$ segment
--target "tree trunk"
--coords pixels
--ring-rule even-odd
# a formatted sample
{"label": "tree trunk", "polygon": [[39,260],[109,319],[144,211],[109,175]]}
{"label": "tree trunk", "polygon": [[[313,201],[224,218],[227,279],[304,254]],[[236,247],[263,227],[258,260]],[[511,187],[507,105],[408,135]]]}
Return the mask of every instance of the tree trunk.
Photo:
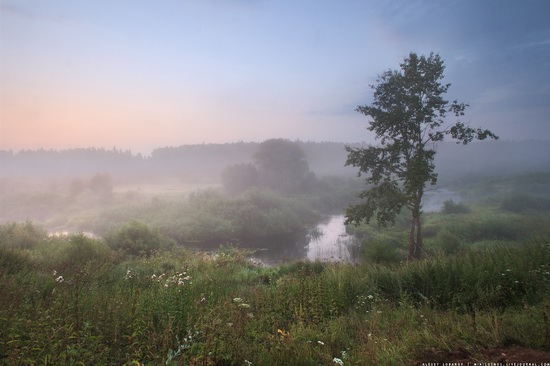
{"label": "tree trunk", "polygon": [[[412,210],[412,216],[410,226],[409,236],[408,259],[410,260],[417,259],[421,258],[422,254],[422,247],[423,243],[422,236],[420,214],[420,204],[421,198],[419,199],[417,198]],[[421,194],[418,195],[421,197]]]}
{"label": "tree trunk", "polygon": [[415,247],[416,247],[415,238],[415,219],[413,218],[411,219],[409,235],[408,252],[408,260],[410,260],[414,259]]}
{"label": "tree trunk", "polygon": [[420,215],[416,218],[416,235],[417,235],[416,239],[416,243],[415,258],[418,259],[422,257],[423,253],[423,241],[421,228],[421,224]]}

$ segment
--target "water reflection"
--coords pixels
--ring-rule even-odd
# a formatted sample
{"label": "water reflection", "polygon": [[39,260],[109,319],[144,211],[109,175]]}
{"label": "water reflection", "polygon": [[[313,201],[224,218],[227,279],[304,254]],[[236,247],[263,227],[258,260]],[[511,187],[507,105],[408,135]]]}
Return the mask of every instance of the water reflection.
{"label": "water reflection", "polygon": [[356,241],[355,237],[346,233],[346,228],[344,224],[344,215],[332,216],[328,221],[317,226],[318,231],[320,235],[312,236],[307,247],[307,259],[311,260],[353,262],[354,260],[353,250],[356,246]]}
{"label": "water reflection", "polygon": [[260,239],[243,243],[242,247],[255,250],[254,258],[266,264],[275,264],[284,261],[295,260],[356,262],[354,253],[357,246],[356,239],[351,235],[347,234],[343,215],[332,216],[332,217],[316,226],[312,231],[306,232],[283,235]]}

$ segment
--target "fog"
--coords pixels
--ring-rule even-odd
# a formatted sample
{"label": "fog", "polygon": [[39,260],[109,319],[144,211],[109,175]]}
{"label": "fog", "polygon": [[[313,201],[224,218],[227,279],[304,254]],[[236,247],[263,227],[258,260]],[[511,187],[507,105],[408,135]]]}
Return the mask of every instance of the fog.
{"label": "fog", "polygon": [[[260,143],[205,144],[158,148],[148,156],[115,149],[29,150],[15,152],[0,151],[0,223],[31,221],[51,232],[87,232],[102,236],[132,220],[139,220],[158,228],[180,243],[216,246],[221,243],[234,242],[254,247],[258,237],[263,237],[262,243],[282,241],[277,235],[294,235],[290,242],[306,246],[317,224],[335,215],[342,215],[344,209],[364,186],[355,169],[345,165],[346,157],[345,144],[328,142],[321,143],[273,139],[275,148],[260,155]],[[550,144],[545,141],[496,141],[461,145],[441,143],[436,156],[436,169],[439,174],[438,185],[428,188],[424,205],[425,212],[438,211],[445,200],[461,201],[458,191],[463,187],[487,177],[510,177],[539,172],[548,172],[550,167]],[[266,217],[274,207],[286,207],[285,197],[306,197],[302,203],[318,213],[312,216],[299,212],[304,208],[294,207],[288,215],[299,215],[299,223],[288,222],[281,218]],[[234,207],[235,212],[228,214],[251,222],[248,226],[236,223],[227,218],[214,218],[222,209],[207,206],[210,201]],[[270,159],[283,151],[288,155],[293,145],[297,149],[287,162]],[[174,231],[170,226],[189,227],[201,225],[200,234],[181,228]],[[261,193],[250,194],[257,188],[274,192],[274,197]],[[307,257],[308,253],[301,250],[289,256]],[[276,164],[292,164],[294,170],[279,168]],[[241,212],[243,206],[254,205],[250,212]]]}

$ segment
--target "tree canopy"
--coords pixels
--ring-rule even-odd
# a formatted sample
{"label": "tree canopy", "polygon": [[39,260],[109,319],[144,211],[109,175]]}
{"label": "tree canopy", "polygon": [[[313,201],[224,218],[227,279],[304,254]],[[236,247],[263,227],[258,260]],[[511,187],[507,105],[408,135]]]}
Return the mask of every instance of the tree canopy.
{"label": "tree canopy", "polygon": [[371,105],[357,106],[357,111],[371,118],[368,130],[374,132],[380,144],[363,148],[346,147],[348,154],[346,165],[351,165],[359,168],[359,175],[366,174],[366,183],[368,188],[360,193],[361,203],[349,206],[346,211],[346,223],[370,222],[375,216],[380,225],[394,224],[396,216],[404,206],[411,211],[411,220],[409,238],[409,258],[417,258],[422,255],[421,206],[427,182],[434,186],[437,181],[434,162],[438,142],[449,136],[458,143],[467,144],[475,139],[498,138],[492,131],[472,127],[459,120],[450,124],[446,116],[462,117],[468,105],[455,100],[450,102],[444,98],[450,86],[441,82],[444,76],[445,63],[438,54],[432,53],[428,56],[411,53],[400,65],[400,70],[389,70],[379,75],[375,85],[371,86],[374,91],[374,100]]}
{"label": "tree canopy", "polygon": [[227,166],[222,175],[222,178],[226,192],[234,194],[241,193],[254,186],[266,187],[276,191],[290,194],[303,192],[310,188],[315,183],[315,176],[310,170],[305,152],[298,142],[294,142],[284,139],[269,139],[259,144],[256,152],[252,157],[252,163],[246,164],[238,164]]}
{"label": "tree canopy", "polygon": [[253,157],[253,161],[259,172],[261,184],[275,190],[290,193],[294,193],[302,191],[305,189],[309,179],[312,179],[313,173],[311,173],[305,152],[299,144],[285,139],[270,139],[261,143]]}

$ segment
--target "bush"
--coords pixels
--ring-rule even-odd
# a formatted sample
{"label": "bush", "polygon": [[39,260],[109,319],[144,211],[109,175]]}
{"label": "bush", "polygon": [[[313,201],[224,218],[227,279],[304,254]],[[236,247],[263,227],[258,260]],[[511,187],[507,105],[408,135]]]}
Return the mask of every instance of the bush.
{"label": "bush", "polygon": [[437,235],[435,239],[438,247],[442,249],[445,254],[454,254],[458,252],[462,249],[463,244],[459,237],[455,235],[448,230],[443,228]]}
{"label": "bush", "polygon": [[517,193],[503,200],[501,207],[502,209],[510,212],[519,213],[524,213],[530,211],[536,212],[549,211],[550,209],[550,199],[541,197],[537,197],[532,195]]}
{"label": "bush", "polygon": [[19,249],[30,249],[41,243],[47,236],[46,231],[33,225],[30,221],[23,223],[10,223],[0,226],[0,247]]}
{"label": "bush", "polygon": [[115,250],[120,251],[127,255],[140,256],[150,256],[153,252],[170,249],[175,245],[174,241],[163,236],[158,231],[150,229],[147,225],[137,221],[134,221],[120,228],[118,231],[107,236],[105,240],[108,246]]}
{"label": "bush", "polygon": [[88,237],[82,234],[76,234],[65,238],[58,238],[49,245],[46,251],[50,256],[46,258],[42,257],[41,264],[46,266],[65,276],[86,273],[93,273],[97,274],[102,268],[107,268],[114,263],[115,256],[112,250],[102,241]]}
{"label": "bush", "polygon": [[470,209],[465,205],[461,203],[456,203],[451,199],[444,201],[441,211],[442,214],[462,214],[469,213]]}
{"label": "bush", "polygon": [[0,276],[5,275],[14,274],[24,270],[32,268],[32,262],[27,253],[9,248],[0,247]]}
{"label": "bush", "polygon": [[365,246],[365,256],[369,262],[379,263],[384,264],[391,264],[398,263],[404,259],[404,255],[400,252],[398,243],[385,239],[376,239],[370,242],[367,242]]}

